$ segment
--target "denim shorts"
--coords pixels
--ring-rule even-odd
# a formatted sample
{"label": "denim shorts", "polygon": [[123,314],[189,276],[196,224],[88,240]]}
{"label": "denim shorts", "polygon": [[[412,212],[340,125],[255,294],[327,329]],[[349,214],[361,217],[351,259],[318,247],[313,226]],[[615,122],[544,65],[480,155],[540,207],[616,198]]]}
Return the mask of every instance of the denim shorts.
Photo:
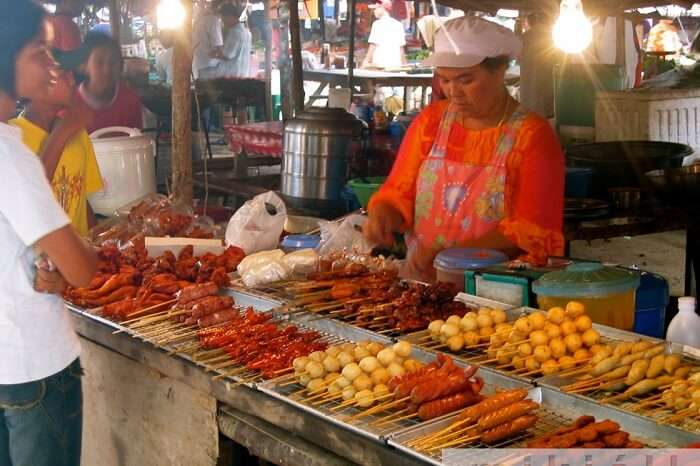
{"label": "denim shorts", "polygon": [[41,380],[21,384],[7,385],[0,385],[0,466],[79,466],[82,429],[82,390],[81,383],[82,369],[78,358],[66,368],[56,374]]}

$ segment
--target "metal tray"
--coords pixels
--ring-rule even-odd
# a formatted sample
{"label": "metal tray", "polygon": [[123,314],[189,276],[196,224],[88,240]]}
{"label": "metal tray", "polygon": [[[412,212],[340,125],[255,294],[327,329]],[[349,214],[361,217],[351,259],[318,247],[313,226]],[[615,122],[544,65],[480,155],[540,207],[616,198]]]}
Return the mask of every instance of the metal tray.
{"label": "metal tray", "polygon": [[[420,426],[434,421],[422,422],[418,420],[403,420],[396,423],[390,423],[383,426],[372,426],[371,424],[382,419],[376,415],[370,415],[351,423],[345,421],[350,417],[363,411],[356,408],[349,408],[336,412],[331,410],[334,406],[338,406],[339,402],[329,402],[322,405],[312,406],[301,401],[294,393],[300,390],[301,386],[296,384],[284,386],[280,386],[278,380],[274,379],[257,385],[256,388],[274,397],[284,401],[300,409],[313,415],[327,420],[341,427],[376,441],[383,441],[393,432],[403,430],[410,426]],[[510,389],[531,386],[515,379],[488,370],[480,369],[477,375],[484,379],[485,385],[482,393],[491,394],[497,389]],[[465,368],[465,364],[455,361],[457,365]],[[415,359],[419,359],[417,354]]]}
{"label": "metal tray", "polygon": [[[680,447],[700,439],[700,435],[692,434],[667,426],[661,426],[652,421],[633,416],[618,410],[613,410],[589,400],[569,396],[558,391],[543,387],[531,388],[529,398],[539,402],[542,406],[538,412],[540,418],[534,428],[530,429],[527,433],[488,448],[521,448],[525,446],[530,440],[569,424],[578,417],[584,415],[592,415],[598,420],[610,419],[619,423],[622,430],[627,431],[634,438],[653,448]],[[457,415],[450,416],[392,433],[387,439],[389,444],[404,452],[430,464],[441,465],[441,452],[427,453],[417,451],[405,445],[410,441],[448,426],[456,419]],[[484,444],[475,443],[465,448],[486,448]]]}

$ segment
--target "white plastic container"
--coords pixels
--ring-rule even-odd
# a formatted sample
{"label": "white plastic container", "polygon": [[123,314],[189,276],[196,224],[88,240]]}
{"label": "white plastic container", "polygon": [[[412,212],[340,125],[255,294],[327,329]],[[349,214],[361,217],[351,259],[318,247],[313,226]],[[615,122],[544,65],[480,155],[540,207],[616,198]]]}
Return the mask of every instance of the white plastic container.
{"label": "white plastic container", "polygon": [[691,346],[696,348],[700,348],[700,317],[695,313],[696,303],[696,299],[692,297],[684,297],[679,299],[679,312],[672,320],[667,331],[666,340],[672,342]]}
{"label": "white plastic container", "polygon": [[[596,126],[596,142],[621,140],[638,140],[672,142],[685,144],[693,148],[696,153],[700,153],[700,89],[645,89],[647,90],[600,92],[596,94],[595,118]],[[685,165],[693,162],[697,155],[686,157]]]}
{"label": "white plastic container", "polygon": [[[102,177],[104,187],[103,191],[94,194],[89,197],[90,204],[96,213],[107,216],[112,216],[117,209],[133,201],[156,191],[155,158],[155,144],[152,138],[143,135],[140,130],[134,128],[118,127],[110,127],[95,131],[90,135],[95,151],[98,164]],[[115,137],[100,137],[107,134],[121,134]]]}

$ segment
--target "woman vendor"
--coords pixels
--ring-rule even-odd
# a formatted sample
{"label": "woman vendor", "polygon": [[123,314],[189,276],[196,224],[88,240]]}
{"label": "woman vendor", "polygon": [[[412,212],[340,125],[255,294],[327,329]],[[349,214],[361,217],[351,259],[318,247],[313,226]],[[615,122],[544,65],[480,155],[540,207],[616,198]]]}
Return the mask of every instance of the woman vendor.
{"label": "woman vendor", "polygon": [[437,33],[434,52],[423,64],[435,67],[441,87],[447,98],[433,103],[422,111],[407,132],[389,177],[368,204],[369,218],[364,230],[367,239],[386,245],[393,243],[395,232],[407,232],[408,257],[405,275],[426,280],[434,279],[433,261],[436,254],[445,248],[460,247],[496,249],[531,263],[544,264],[549,256],[562,254],[564,247],[562,231],[564,178],[564,161],[556,135],[545,119],[523,108],[507,92],[503,79],[509,62],[521,49],[521,42],[510,30],[481,18],[463,17],[448,21]]}

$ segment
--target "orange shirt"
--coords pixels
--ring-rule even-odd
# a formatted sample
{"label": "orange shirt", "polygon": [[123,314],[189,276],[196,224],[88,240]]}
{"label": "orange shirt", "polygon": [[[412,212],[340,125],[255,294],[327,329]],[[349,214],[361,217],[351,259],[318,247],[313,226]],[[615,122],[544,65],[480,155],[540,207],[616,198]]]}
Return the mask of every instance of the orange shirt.
{"label": "orange shirt", "polygon": [[[558,139],[547,121],[534,113],[530,113],[523,124],[512,152],[508,157],[505,199],[506,215],[499,225],[500,232],[525,252],[523,259],[536,264],[544,264],[548,256],[563,255],[564,241],[562,233],[565,164]],[[369,209],[381,202],[389,203],[401,213],[408,228],[413,224],[416,181],[421,164],[428,155],[435,139],[442,115],[448,104],[447,99],[433,103],[424,109],[412,124],[406,134],[391,172],[387,180],[369,202]],[[501,128],[470,130],[455,122],[452,128],[446,156],[450,160],[486,166],[494,155]]]}

